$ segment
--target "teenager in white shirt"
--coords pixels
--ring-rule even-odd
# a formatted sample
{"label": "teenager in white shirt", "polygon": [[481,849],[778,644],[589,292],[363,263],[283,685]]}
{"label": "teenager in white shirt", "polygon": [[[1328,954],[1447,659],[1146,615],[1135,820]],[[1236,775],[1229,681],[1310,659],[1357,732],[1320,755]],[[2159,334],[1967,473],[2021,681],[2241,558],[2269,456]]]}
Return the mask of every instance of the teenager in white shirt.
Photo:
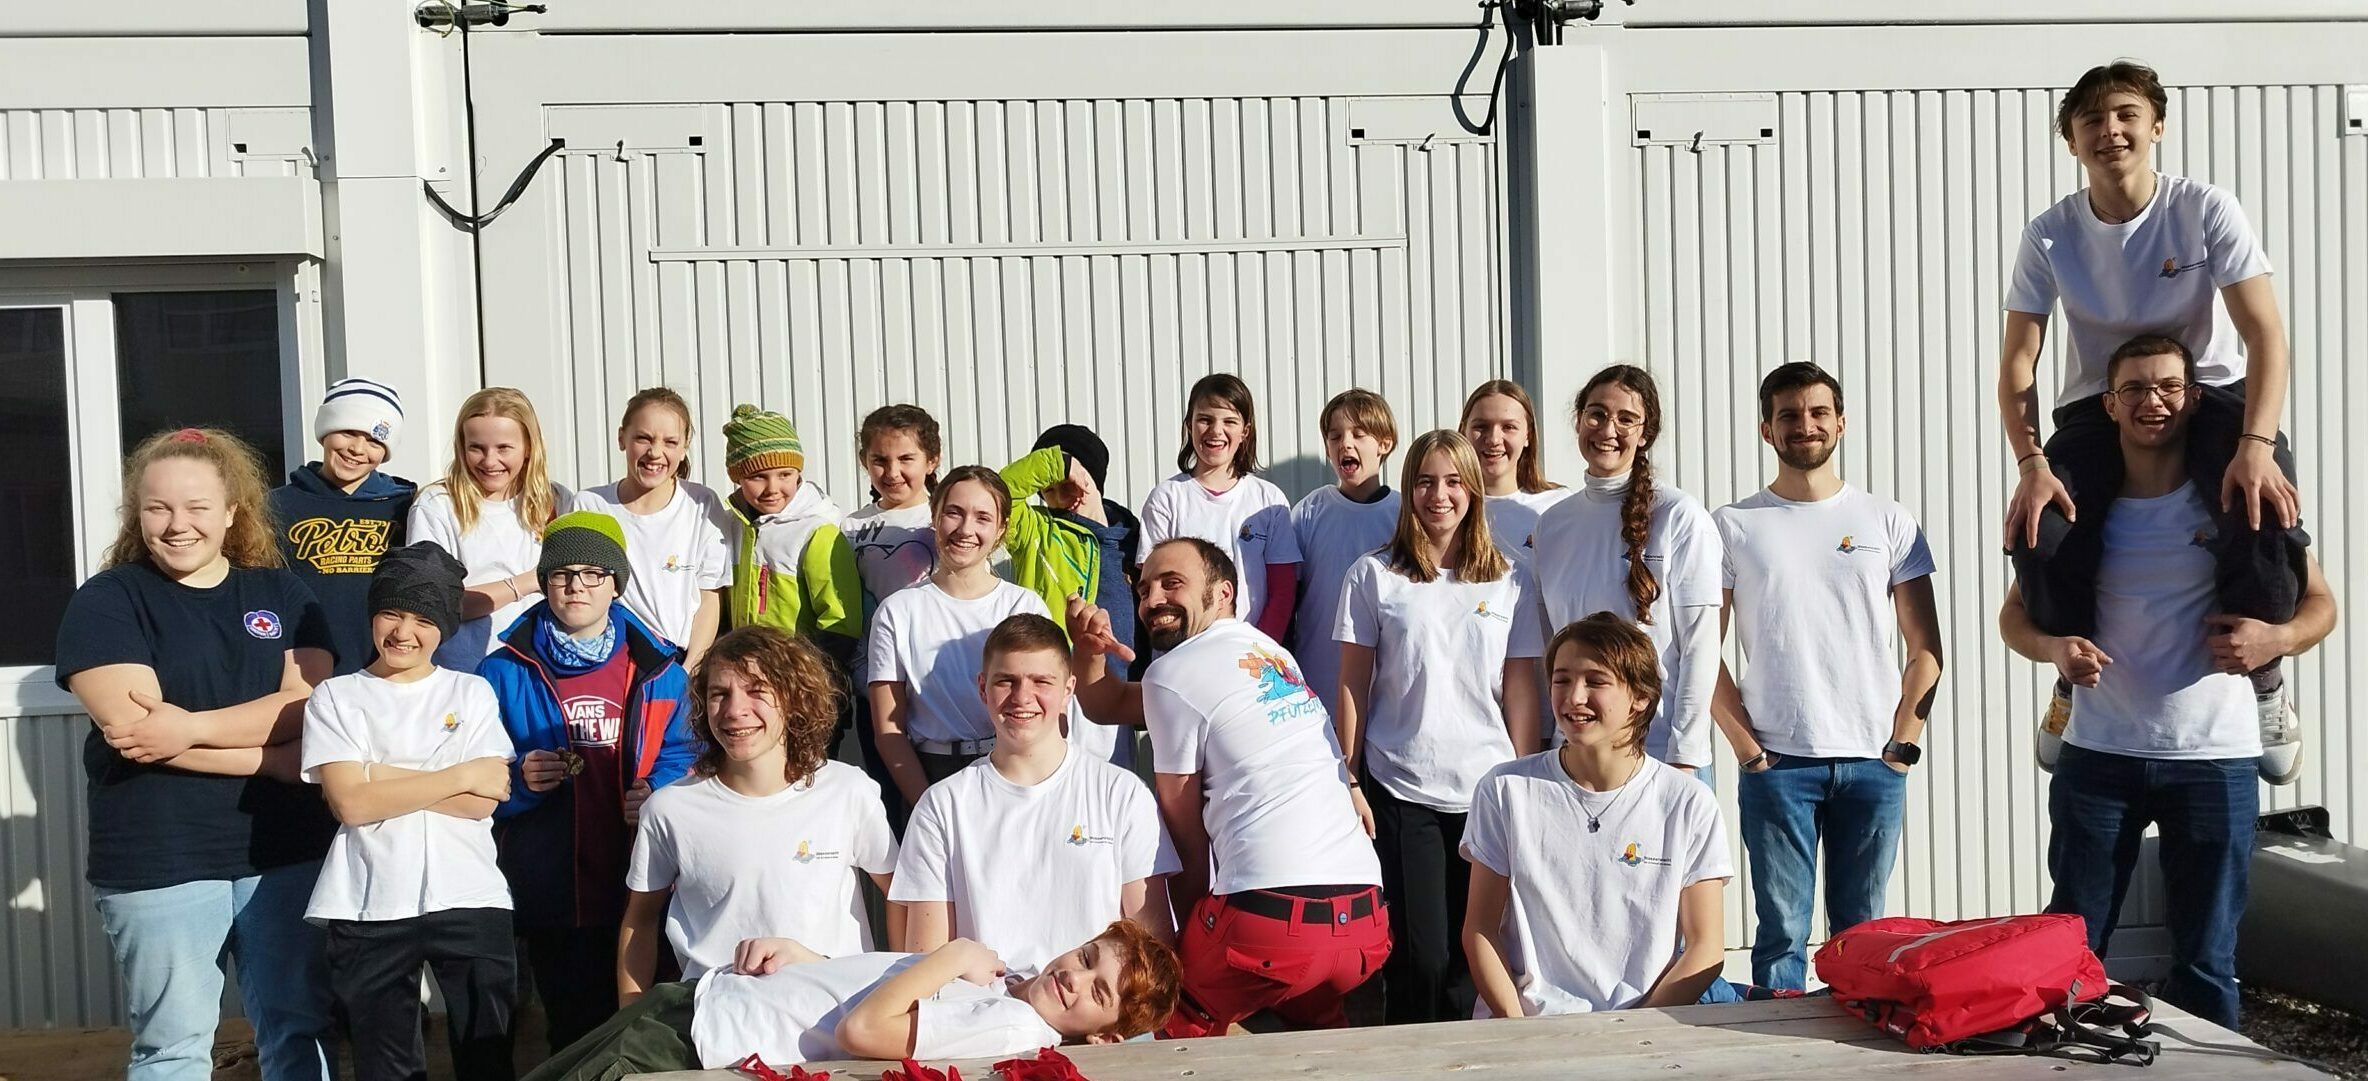
{"label": "teenager in white shirt", "polygon": [[908,914],[903,950],[923,953],[957,937],[988,942],[1015,971],[1031,972],[1115,919],[1132,919],[1166,942],[1174,937],[1165,878],[1180,868],[1148,788],[1132,773],[1071,745],[1062,732],[1074,688],[1069,643],[1062,628],[1044,616],[1024,614],[1007,617],[985,640],[977,690],[994,724],[995,742],[988,756],[929,788],[910,818],[890,900],[902,903]]}
{"label": "teenager in white shirt", "polygon": [[688,479],[690,434],[694,429],[688,404],[675,392],[663,387],[644,389],[628,400],[618,432],[618,446],[628,459],[628,472],[619,481],[578,492],[571,509],[595,511],[615,517],[624,527],[633,570],[620,600],[678,651],[686,671],[694,668],[719,630],[726,589],[733,583],[734,544],[740,524],[712,489]]}
{"label": "teenager in white shirt", "polygon": [[476,392],[464,400],[455,423],[453,459],[444,479],[423,489],[408,515],[406,537],[438,543],[468,569],[462,625],[440,646],[435,661],[440,666],[470,673],[498,644],[497,636],[541,598],[538,571],[543,528],[572,501],[572,493],[548,479],[546,453],[537,415],[523,392],[496,386]]}
{"label": "teenager in white shirt", "polygon": [[[751,937],[790,936],[829,956],[867,952],[877,947],[859,882],[865,874],[886,895],[897,852],[875,784],[856,767],[828,759],[841,693],[832,665],[811,642],[766,625],[737,628],[717,639],[691,680],[692,724],[702,749],[691,775],[652,794],[643,806],[625,878],[629,893],[619,938],[617,978],[619,1001],[628,1004],[650,987],[656,971],[660,925],[686,980],[730,965],[738,942]],[[901,912],[889,908],[890,940]]]}
{"label": "teenager in white shirt", "polygon": [[[1236,569],[1222,548],[1200,538],[1178,538],[1154,547],[1142,568],[1138,587],[1141,639],[1161,653],[1138,684],[1111,675],[1106,657],[1132,660],[1132,651],[1111,639],[1107,615],[1081,599],[1070,602],[1069,623],[1081,703],[1097,722],[1147,724],[1152,741],[1157,799],[1183,866],[1170,889],[1183,915],[1184,1000],[1164,1032],[1171,1038],[1223,1034],[1233,1022],[1270,1006],[1286,1021],[1323,1028],[1345,1025],[1341,998],[1380,969],[1390,950],[1388,914],[1379,891],[1380,867],[1350,798],[1349,779],[1329,717],[1286,651],[1256,627],[1232,617]],[[1319,935],[1301,934],[1310,923],[1326,929]]]}
{"label": "teenager in white shirt", "polygon": [[1545,479],[1533,400],[1525,388],[1512,380],[1497,379],[1484,382],[1471,391],[1463,405],[1457,427],[1477,450],[1486,488],[1486,511],[1492,531],[1504,549],[1526,551],[1540,515],[1572,494],[1571,490]]}
{"label": "teenager in white shirt", "polygon": [[1008,616],[1025,613],[1047,616],[1042,599],[1034,592],[994,576],[988,562],[1004,537],[1011,501],[1008,487],[994,469],[965,465],[948,475],[931,496],[938,562],[924,582],[893,594],[873,615],[867,646],[870,703],[876,745],[907,807],[917,806],[924,790],[985,756],[994,742],[994,728],[976,688],[982,647],[989,633]]}
{"label": "teenager in white shirt", "polygon": [[2223,1027],[2237,1022],[2236,939],[2253,858],[2261,740],[2245,675],[2275,657],[2298,655],[2316,646],[2336,624],[2336,605],[2315,560],[2305,559],[2305,593],[2293,619],[2279,625],[2219,610],[2209,490],[2198,487],[2187,469],[2193,420],[2200,410],[2197,360],[2176,340],[2144,335],[2127,343],[2108,360],[2106,408],[2117,426],[2120,455],[2128,467],[2104,530],[2095,638],[2050,635],[2031,618],[2024,593],[2010,589],[1999,621],[2005,644],[2027,658],[2050,663],[2075,689],[2070,721],[2049,788],[2051,910],[2083,916],[2093,950],[2105,953],[2147,829],[2158,829],[2165,920],[2171,932],[2172,961],[2163,999]]}
{"label": "teenager in white shirt", "polygon": [[1309,684],[1330,712],[1338,712],[1340,646],[1334,636],[1344,579],[1357,560],[1388,543],[1398,522],[1400,494],[1386,484],[1385,463],[1398,444],[1394,415],[1382,397],[1361,387],[1335,394],[1319,415],[1326,457],[1338,480],[1303,497],[1291,510],[1291,523],[1303,560],[1299,576],[1300,595],[1295,607],[1291,648]]}
{"label": "teenager in white shirt", "polygon": [[[1829,933],[1879,917],[1903,828],[1907,772],[1921,760],[1920,738],[1943,664],[1931,579],[1936,567],[1923,533],[1904,506],[1844,484],[1832,459],[1847,428],[1842,389],[1834,377],[1813,363],[1794,362],[1771,371],[1759,384],[1760,436],[1775,452],[1780,467],[1767,488],[1713,513],[1724,543],[1727,615],[1738,629],[1746,665],[1740,680],[1721,675],[1716,708],[1718,722],[1739,760],[1738,805],[1758,920],[1752,974],[1757,985],[1802,989],[1820,849],[1826,873],[1825,904]],[[1892,654],[1895,633],[1907,643],[1904,664]]]}
{"label": "teenager in white shirt", "polygon": [[828,958],[792,939],[766,938],[741,942],[732,966],[713,970],[699,981],[662,984],[597,1030],[538,1067],[526,1081],[602,1081],[634,1075],[732,1067],[748,1058],[779,1067],[840,1058],[933,1060],[1019,1056],[1053,1044],[1118,1042],[1154,1030],[1176,1002],[1177,964],[1174,953],[1132,922],[1118,921],[1095,938],[1063,954],[1034,977],[1013,977],[995,952],[974,940],[955,940],[925,954],[874,953]]}
{"label": "teenager in white shirt", "polygon": [[1532,538],[1534,570],[1549,631],[1601,610],[1635,621],[1652,638],[1662,667],[1662,695],[1646,745],[1648,754],[1684,771],[1705,771],[1713,764],[1711,705],[1720,664],[1721,548],[1708,511],[1694,497],[1657,480],[1648,454],[1663,429],[1657,386],[1648,372],[1630,365],[1613,365],[1593,375],[1577,396],[1577,437],[1587,471],[1580,491],[1542,514]]}
{"label": "teenager in white shirt", "polygon": [[1385,1017],[1392,1024],[1453,1020],[1470,1014],[1470,1003],[1454,1001],[1460,959],[1453,933],[1465,906],[1467,866],[1458,855],[1474,783],[1496,765],[1538,750],[1540,707],[1536,697],[1542,622],[1528,569],[1498,549],[1479,501],[1482,474],[1472,446],[1462,435],[1441,429],[1415,439],[1405,461],[1402,511],[1390,546],[1361,558],[1347,576],[1337,628],[1342,654],[1337,730],[1351,770],[1353,798],[1380,855],[1384,892],[1391,902],[1393,954],[1384,972]]}
{"label": "teenager in white shirt", "polygon": [[1220,547],[1242,572],[1240,616],[1273,638],[1284,638],[1292,617],[1302,556],[1290,520],[1290,502],[1279,488],[1256,474],[1259,465],[1256,408],[1248,387],[1235,375],[1219,373],[1200,378],[1190,390],[1177,463],[1180,473],[1157,484],[1147,496],[1141,514],[1140,551],[1145,561],[1154,546],[1177,537],[1197,537]]}
{"label": "teenager in white shirt", "polygon": [[1722,889],[1733,870],[1713,791],[1643,753],[1644,736],[1661,696],[1657,648],[1636,627],[1607,611],[1567,625],[1548,645],[1553,713],[1565,739],[1558,748],[1501,765],[1479,781],[1462,850],[1473,866],[1462,938],[1480,1003],[1475,1016],[1522,1017],[1775,997],[1732,987],[1718,977],[1723,960]]}
{"label": "teenager in white shirt", "polygon": [[426,1063],[420,1040],[420,971],[424,962],[442,989],[455,1074],[464,1081],[504,1081],[513,1076],[511,1026],[517,979],[510,892],[497,864],[489,816],[509,794],[512,748],[491,687],[480,677],[440,668],[430,660],[446,635],[461,626],[464,568],[438,545],[422,542],[389,553],[379,564],[368,589],[375,660],[361,671],[322,682],[306,704],[302,748],[303,779],[319,785],[340,827],[314,887],[306,918],[325,927],[329,983],[350,1024],[357,1081],[400,1081],[425,1075]]}
{"label": "teenager in white shirt", "polygon": [[[2277,625],[2291,619],[2301,595],[2305,552],[2291,447],[2279,430],[2293,368],[2268,263],[2237,199],[2209,183],[2155,172],[2153,150],[2163,137],[2169,98],[2152,68],[2121,60],[2089,69],[2063,98],[2055,123],[2067,149],[2082,166],[2087,184],[2028,223],[2007,285],[1997,397],[2009,447],[2022,474],[2005,515],[2005,535],[2031,618],[2054,636],[2083,636],[2095,631],[2100,535],[2125,475],[2115,427],[2103,402],[2109,356],[2138,335],[2168,335],[2195,355],[2198,400],[2191,425],[2188,473],[2214,512],[2222,610]],[[2264,749],[2260,773],[2273,784],[2291,784],[2300,773],[2301,731],[2277,660],[2250,674]],[[2041,447],[2036,375],[2051,312],[2061,304],[2068,357],[2053,414],[2056,430]],[[2050,768],[2070,711],[2071,685],[2056,682],[2035,745],[2042,768]]]}

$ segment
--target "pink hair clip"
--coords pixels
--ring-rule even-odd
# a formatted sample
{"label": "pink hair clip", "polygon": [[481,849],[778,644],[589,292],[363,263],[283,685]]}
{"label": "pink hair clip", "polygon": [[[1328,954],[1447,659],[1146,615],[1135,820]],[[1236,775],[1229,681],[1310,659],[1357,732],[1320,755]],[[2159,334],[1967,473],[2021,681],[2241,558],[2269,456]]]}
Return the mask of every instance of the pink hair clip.
{"label": "pink hair clip", "polygon": [[200,444],[207,442],[207,437],[204,431],[195,427],[184,427],[173,434],[170,438],[172,442]]}

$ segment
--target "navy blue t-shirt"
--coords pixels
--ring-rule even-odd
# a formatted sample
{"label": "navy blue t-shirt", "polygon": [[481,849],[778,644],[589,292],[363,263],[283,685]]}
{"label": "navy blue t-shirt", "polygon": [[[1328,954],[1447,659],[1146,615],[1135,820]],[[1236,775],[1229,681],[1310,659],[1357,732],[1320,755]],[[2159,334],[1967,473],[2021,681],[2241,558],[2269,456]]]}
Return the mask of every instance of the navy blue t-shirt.
{"label": "navy blue t-shirt", "polygon": [[[176,584],[145,562],[114,567],[93,576],[76,591],[60,624],[56,653],[57,681],[62,688],[73,674],[112,664],[139,664],[154,669],[165,701],[194,712],[230,706],[275,694],[282,682],[286,651],[298,648],[332,649],[328,623],[313,592],[291,573],[277,568],[232,568],[224,582],[206,589]],[[313,786],[288,784],[265,778],[214,776],[131,762],[104,741],[94,724],[85,741],[83,760],[88,782],[88,880],[95,887],[134,890],[250,876],[263,869],[322,858],[336,827]]]}

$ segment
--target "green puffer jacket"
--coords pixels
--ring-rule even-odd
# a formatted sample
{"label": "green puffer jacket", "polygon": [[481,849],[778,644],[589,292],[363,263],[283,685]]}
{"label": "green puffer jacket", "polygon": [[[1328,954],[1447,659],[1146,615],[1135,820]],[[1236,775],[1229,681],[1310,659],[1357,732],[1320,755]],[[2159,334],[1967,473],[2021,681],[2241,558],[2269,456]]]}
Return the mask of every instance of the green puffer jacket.
{"label": "green puffer jacket", "polygon": [[1070,596],[1094,599],[1102,571],[1099,542],[1093,533],[1078,524],[1062,520],[1027,502],[1040,491],[1066,481],[1071,467],[1066,453],[1057,447],[1046,447],[1015,461],[1000,471],[1013,499],[1004,545],[1012,558],[1014,583],[1041,596],[1055,621],[1062,622]]}

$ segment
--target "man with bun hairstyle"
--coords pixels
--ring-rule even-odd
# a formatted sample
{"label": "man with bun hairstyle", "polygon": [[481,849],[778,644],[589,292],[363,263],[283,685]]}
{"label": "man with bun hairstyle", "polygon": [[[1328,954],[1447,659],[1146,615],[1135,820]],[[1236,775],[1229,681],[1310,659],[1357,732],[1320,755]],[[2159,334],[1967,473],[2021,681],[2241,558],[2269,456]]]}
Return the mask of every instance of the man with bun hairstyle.
{"label": "man with bun hairstyle", "polygon": [[291,471],[286,484],[268,493],[275,537],[289,569],[313,589],[328,616],[338,676],[358,672],[375,656],[367,602],[373,574],[381,557],[404,544],[406,520],[419,489],[412,481],[381,472],[405,418],[399,394],[387,384],[355,376],[331,385],[315,413],[312,433],[322,449],[320,458]]}

